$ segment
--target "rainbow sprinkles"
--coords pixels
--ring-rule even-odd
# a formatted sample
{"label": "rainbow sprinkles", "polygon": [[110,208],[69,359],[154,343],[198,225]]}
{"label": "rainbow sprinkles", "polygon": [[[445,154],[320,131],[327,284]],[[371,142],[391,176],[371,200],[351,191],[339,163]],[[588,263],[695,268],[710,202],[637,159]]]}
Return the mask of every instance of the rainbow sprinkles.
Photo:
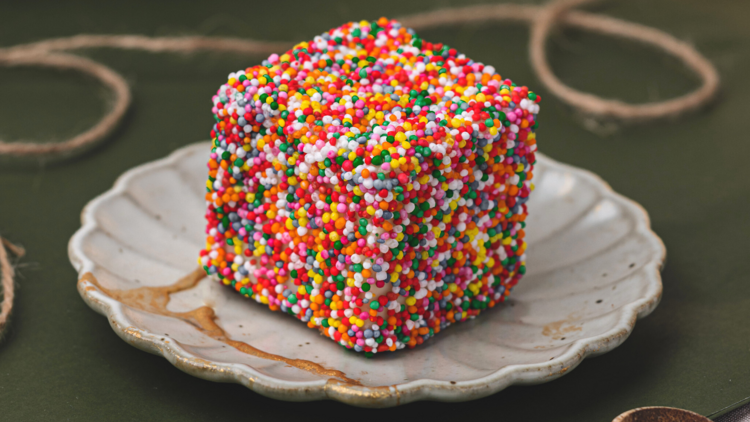
{"label": "rainbow sprinkles", "polygon": [[274,54],[257,66],[231,73],[212,100],[215,120],[206,197],[207,241],[198,261],[210,276],[250,299],[291,315],[345,347],[367,355],[415,347],[453,323],[467,320],[504,301],[526,271],[524,231],[535,160],[538,95],[501,77],[494,68],[472,60],[443,44],[426,42],[394,20],[382,19],[372,22],[349,23],[300,44],[281,56]]}

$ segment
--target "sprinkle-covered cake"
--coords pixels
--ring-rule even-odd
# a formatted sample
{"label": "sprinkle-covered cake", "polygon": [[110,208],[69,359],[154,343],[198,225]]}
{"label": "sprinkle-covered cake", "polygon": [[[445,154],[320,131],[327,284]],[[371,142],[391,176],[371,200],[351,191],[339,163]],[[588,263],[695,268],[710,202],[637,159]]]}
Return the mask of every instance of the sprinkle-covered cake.
{"label": "sprinkle-covered cake", "polygon": [[383,18],[372,22],[349,23],[300,44],[280,56],[275,54],[258,65],[231,73],[212,99],[215,122],[211,131],[212,149],[208,164],[206,245],[198,261],[210,276],[248,298],[295,317],[346,348],[370,355],[419,345],[454,323],[467,320],[504,301],[526,271],[524,231],[535,160],[538,95],[501,77],[494,68],[472,60],[443,44],[426,42],[396,21]]}

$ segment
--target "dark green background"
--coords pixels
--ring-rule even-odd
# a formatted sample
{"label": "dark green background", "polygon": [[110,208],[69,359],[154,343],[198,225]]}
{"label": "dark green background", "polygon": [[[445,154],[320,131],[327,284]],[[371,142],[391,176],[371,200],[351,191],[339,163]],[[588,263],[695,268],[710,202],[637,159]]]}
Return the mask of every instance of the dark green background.
{"label": "dark green background", "polygon": [[[608,3],[597,11],[660,28],[692,43],[716,65],[722,77],[722,94],[713,106],[675,121],[621,128],[608,135],[586,129],[586,124],[545,91],[529,68],[526,52],[527,28],[504,24],[422,31],[423,38],[447,43],[474,58],[496,66],[502,74],[531,87],[544,96],[539,129],[540,149],[556,159],[597,172],[618,191],[642,204],[651,215],[654,230],[663,238],[668,250],[663,302],[651,316],[639,322],[631,337],[612,353],[590,360],[559,380],[538,386],[512,387],[491,397],[465,403],[415,403],[388,410],[357,409],[335,402],[285,403],[265,398],[238,385],[216,384],[186,375],[160,358],[128,346],[113,333],[106,320],[88,308],[75,291],[76,274],[67,260],[66,242],[79,226],[79,212],[89,200],[108,189],[119,175],[133,166],[165,156],[180,146],[206,139],[212,122],[209,98],[229,72],[258,62],[261,58],[209,53],[190,56],[101,50],[83,52],[121,72],[130,82],[135,100],[123,124],[105,144],[74,160],[55,165],[25,165],[0,160],[0,233],[29,250],[20,267],[19,287],[12,323],[0,345],[0,420],[20,420],[289,420],[326,415],[351,420],[463,417],[509,421],[608,421],[630,408],[651,405],[674,406],[708,414],[750,395],[750,260],[748,254],[750,187],[749,103],[750,1],[639,0]],[[204,34],[290,41],[306,40],[345,21],[391,17],[460,4],[456,1],[327,2],[324,8],[310,2],[230,1],[191,4],[132,1],[103,6],[101,1],[0,4],[0,45],[5,46],[47,38],[85,33],[167,35]],[[698,81],[675,61],[639,45],[572,31],[557,33],[550,49],[551,61],[562,80],[580,89],[636,102],[674,97],[695,87]],[[92,126],[107,107],[107,94],[96,82],[80,75],[33,69],[0,69],[0,138],[62,139]]]}

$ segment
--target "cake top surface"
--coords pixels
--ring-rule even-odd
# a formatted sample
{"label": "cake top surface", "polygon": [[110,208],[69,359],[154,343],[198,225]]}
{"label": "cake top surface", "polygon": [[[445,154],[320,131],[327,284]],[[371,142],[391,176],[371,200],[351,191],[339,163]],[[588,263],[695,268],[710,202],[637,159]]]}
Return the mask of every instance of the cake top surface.
{"label": "cake top surface", "polygon": [[[269,145],[283,167],[300,166],[302,172],[307,173],[312,163],[323,163],[325,167],[338,166],[354,175],[368,174],[370,164],[379,167],[376,172],[406,172],[415,178],[426,159],[448,161],[447,157],[454,148],[465,148],[474,133],[479,132],[476,137],[489,139],[507,130],[517,133],[518,129],[511,122],[516,118],[505,113],[511,108],[518,115],[525,109],[535,114],[539,97],[525,87],[518,87],[496,73],[494,68],[471,60],[445,45],[426,42],[396,21],[382,18],[376,22],[349,23],[300,44],[281,56],[274,54],[260,65],[232,73],[213,99],[217,121],[226,116],[243,134],[260,133],[256,147],[262,150]],[[279,146],[274,142],[273,135],[287,137]],[[525,124],[534,124],[531,118]]]}

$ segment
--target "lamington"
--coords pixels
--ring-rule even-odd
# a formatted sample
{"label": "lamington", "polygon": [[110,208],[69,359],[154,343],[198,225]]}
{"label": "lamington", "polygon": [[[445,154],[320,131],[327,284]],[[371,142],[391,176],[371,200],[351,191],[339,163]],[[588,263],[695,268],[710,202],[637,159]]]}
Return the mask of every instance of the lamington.
{"label": "lamington", "polygon": [[215,123],[210,132],[212,143],[206,187],[206,244],[197,260],[211,278],[275,311],[285,312],[346,348],[368,355],[416,347],[452,324],[467,320],[503,302],[526,271],[526,204],[533,187],[539,95],[504,78],[493,67],[474,61],[445,44],[427,42],[395,20],[384,19],[345,24],[297,45],[282,55],[273,54],[259,65],[233,72],[212,98]]}

